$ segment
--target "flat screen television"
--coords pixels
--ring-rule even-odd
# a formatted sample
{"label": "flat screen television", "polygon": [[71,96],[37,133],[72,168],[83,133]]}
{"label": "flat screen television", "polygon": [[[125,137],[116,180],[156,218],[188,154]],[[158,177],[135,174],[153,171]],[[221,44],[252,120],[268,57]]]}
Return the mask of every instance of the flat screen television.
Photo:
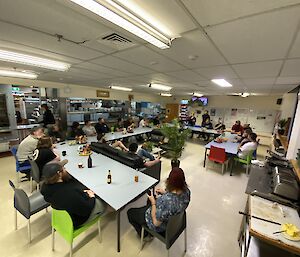
{"label": "flat screen television", "polygon": [[191,99],[192,102],[199,101],[201,101],[203,105],[203,106],[207,106],[208,104],[208,98],[206,97],[199,97],[193,96]]}

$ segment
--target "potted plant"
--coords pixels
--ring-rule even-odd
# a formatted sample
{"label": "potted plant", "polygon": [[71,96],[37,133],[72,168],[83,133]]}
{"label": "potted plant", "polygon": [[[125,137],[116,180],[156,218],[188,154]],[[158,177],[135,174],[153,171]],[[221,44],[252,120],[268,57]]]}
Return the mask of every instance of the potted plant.
{"label": "potted plant", "polygon": [[164,124],[161,129],[161,130],[164,135],[168,140],[168,151],[171,158],[172,158],[171,163],[172,168],[175,167],[179,167],[180,163],[179,159],[182,153],[184,145],[186,140],[189,136],[191,132],[189,129],[182,129],[180,128],[178,120],[174,120],[171,124]]}
{"label": "potted plant", "polygon": [[285,127],[287,123],[287,120],[285,119],[281,119],[278,123],[279,127],[278,132],[280,135],[283,135],[285,130]]}
{"label": "potted plant", "polygon": [[142,149],[148,150],[146,151],[151,152],[153,150],[154,144],[154,143],[150,141],[145,141],[147,142],[144,142],[142,147],[144,148]]}

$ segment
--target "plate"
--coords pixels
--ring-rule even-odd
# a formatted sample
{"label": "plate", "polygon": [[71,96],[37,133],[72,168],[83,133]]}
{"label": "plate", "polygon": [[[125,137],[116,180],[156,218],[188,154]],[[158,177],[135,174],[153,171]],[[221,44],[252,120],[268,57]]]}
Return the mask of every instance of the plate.
{"label": "plate", "polygon": [[83,154],[84,153],[79,153],[79,156],[88,156],[92,154],[92,152],[87,153]]}
{"label": "plate", "polygon": [[300,241],[300,232],[298,228],[294,224],[288,223],[284,223],[286,224],[282,224],[282,230],[286,230],[289,229],[293,231],[298,231],[296,235],[294,236],[292,236],[286,232],[282,232],[283,237],[284,237],[289,240],[294,241]]}

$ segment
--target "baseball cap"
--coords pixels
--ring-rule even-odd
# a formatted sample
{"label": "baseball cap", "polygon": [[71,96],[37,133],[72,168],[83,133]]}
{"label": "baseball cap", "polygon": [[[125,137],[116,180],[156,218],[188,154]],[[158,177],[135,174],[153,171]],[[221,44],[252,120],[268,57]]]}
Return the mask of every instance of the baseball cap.
{"label": "baseball cap", "polygon": [[58,161],[53,162],[53,161],[46,164],[43,169],[42,171],[43,177],[47,179],[52,177],[60,171],[61,171],[63,166],[68,163],[68,160],[64,159],[64,160],[58,162]]}

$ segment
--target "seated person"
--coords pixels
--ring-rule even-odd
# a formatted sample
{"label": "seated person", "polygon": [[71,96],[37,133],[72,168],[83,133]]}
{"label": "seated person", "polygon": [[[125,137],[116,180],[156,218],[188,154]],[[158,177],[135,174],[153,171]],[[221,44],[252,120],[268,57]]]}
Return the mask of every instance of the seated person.
{"label": "seated person", "polygon": [[[169,218],[182,212],[188,207],[190,201],[190,197],[191,193],[186,183],[185,178],[184,171],[180,168],[177,167],[172,169],[166,182],[166,189],[156,189],[156,192],[162,195],[156,198],[152,194],[148,196],[150,204],[143,207],[137,208],[132,208],[128,210],[127,215],[129,221],[135,229],[138,235],[141,237],[142,226],[146,226],[151,229],[159,233],[164,232],[166,229]],[[145,231],[144,237],[148,237],[148,233]]]}
{"label": "seated person", "polygon": [[223,121],[221,117],[220,119],[219,117],[218,122],[215,126],[214,128],[217,130],[225,130],[225,124],[224,126]]}
{"label": "seated person", "polygon": [[155,157],[148,151],[144,148],[144,143],[138,151],[137,150],[137,155],[143,158],[143,157],[147,158],[151,161],[155,160]]}
{"label": "seated person", "polygon": [[213,127],[211,122],[209,118],[207,118],[203,123],[202,121],[201,127],[208,129],[212,129]]}
{"label": "seated person", "polygon": [[241,123],[238,119],[232,127],[231,130],[233,133],[241,134],[242,136],[244,129],[242,125],[241,127]]}
{"label": "seated person", "polygon": [[246,159],[248,154],[252,151],[254,152],[257,149],[258,145],[257,140],[256,142],[257,137],[256,133],[252,133],[254,132],[250,133],[248,137],[249,141],[250,142],[245,143],[243,146],[239,147],[238,153],[238,157],[244,159]]}
{"label": "seated person", "polygon": [[196,122],[196,118],[193,112],[192,115],[188,117],[188,122],[189,126],[195,126]]}
{"label": "seated person", "polygon": [[48,130],[48,135],[53,139],[51,140],[55,143],[56,142],[61,142],[65,140],[65,136],[63,134],[60,130],[58,125],[56,124],[55,124],[50,128]]}
{"label": "seated person", "polygon": [[252,130],[252,127],[251,129],[250,124],[246,123],[243,125],[244,130],[247,129],[248,129]]}
{"label": "seated person", "polygon": [[142,118],[139,123],[139,127],[145,127],[149,126],[148,121],[148,119],[144,118]]}
{"label": "seated person", "polygon": [[[32,127],[30,134],[25,138],[22,141],[19,145],[17,152],[17,157],[20,164],[20,166],[24,166],[29,165],[29,163],[28,158],[33,160],[33,155],[35,150],[36,150],[39,140],[43,135],[44,137],[44,129],[41,127],[34,127],[33,129]],[[30,174],[30,170],[22,172],[25,173],[27,178],[29,178]]]}
{"label": "seated person", "polygon": [[96,136],[97,132],[96,134],[96,131],[95,127],[91,124],[90,120],[85,120],[85,124],[82,129],[86,136]]}
{"label": "seated person", "polygon": [[[111,143],[109,143],[110,146],[115,148],[119,147],[122,150],[128,152],[129,150],[121,141],[117,140],[115,142]],[[97,141],[100,143],[106,144],[108,143],[105,139],[105,134],[98,134],[97,137]]]}
{"label": "seated person", "polygon": [[99,117],[101,118],[98,119],[98,123],[95,126],[96,133],[99,134],[108,133],[110,130],[108,126],[105,122],[104,118]]}
{"label": "seated person", "polygon": [[80,126],[79,122],[74,121],[70,129],[69,134],[69,139],[74,139],[78,137],[83,136],[85,135],[83,131],[80,127]]}
{"label": "seated person", "polygon": [[243,136],[238,136],[237,141],[238,142],[241,144],[239,145],[240,147],[245,144],[245,143],[250,142],[249,137],[250,133],[252,133],[252,130],[248,128],[246,129],[245,129],[242,135]]}
{"label": "seated person", "polygon": [[124,121],[124,129],[125,127],[127,131],[130,130],[132,130],[135,126],[135,124],[133,119],[130,115],[126,121]]}
{"label": "seated person", "polygon": [[145,167],[149,167],[159,162],[160,162],[160,160],[159,158],[152,160],[148,161],[144,161],[144,159],[140,156],[137,153],[138,148],[138,144],[136,143],[131,143],[129,146],[129,153],[127,154],[138,156],[140,157],[136,162],[134,165],[134,168],[137,169],[143,168]]}
{"label": "seated person", "polygon": [[153,118],[153,122],[152,120],[154,126],[159,126],[160,124],[159,116],[157,115]]}
{"label": "seated person", "polygon": [[34,153],[34,159],[39,169],[40,173],[40,177],[42,177],[42,172],[43,168],[48,162],[53,161],[60,161],[60,157],[59,154],[54,151],[54,147],[52,143],[52,139],[49,137],[43,137],[39,139],[38,143],[37,148]]}
{"label": "seated person", "polygon": [[117,121],[117,123],[115,127],[116,131],[119,131],[117,132],[122,131],[123,131],[124,125],[123,119],[122,118],[118,118]]}
{"label": "seated person", "polygon": [[53,162],[45,165],[43,169],[44,182],[41,188],[41,192],[45,199],[45,201],[50,203],[53,208],[60,210],[64,210],[68,212],[72,219],[74,227],[77,228],[85,224],[94,219],[98,216],[101,216],[105,211],[108,205],[100,199],[95,196],[95,193],[84,186],[76,180],[71,177],[63,165],[67,162]]}

